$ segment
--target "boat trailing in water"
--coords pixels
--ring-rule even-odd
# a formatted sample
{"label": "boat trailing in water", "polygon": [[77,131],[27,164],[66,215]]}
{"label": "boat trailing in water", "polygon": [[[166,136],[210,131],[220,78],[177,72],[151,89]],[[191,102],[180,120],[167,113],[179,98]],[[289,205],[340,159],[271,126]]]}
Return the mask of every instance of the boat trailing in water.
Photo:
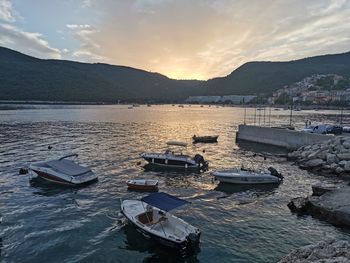
{"label": "boat trailing in water", "polygon": [[158,189],[158,180],[148,179],[135,179],[133,180],[127,180],[126,182],[129,190],[144,191],[157,191]]}
{"label": "boat trailing in water", "polygon": [[220,135],[206,136],[197,136],[195,135],[191,138],[193,139],[193,143],[216,143],[219,136]]}
{"label": "boat trailing in water", "polygon": [[33,163],[29,165],[28,169],[29,175],[33,178],[40,178],[50,182],[66,185],[70,185],[70,186],[86,184],[97,180],[97,175],[89,168],[78,164],[66,158],[73,157],[77,157],[79,154],[72,154],[63,157],[57,160],[53,160]]}
{"label": "boat trailing in water", "polygon": [[[208,163],[201,154],[196,154],[193,158],[188,155],[184,155],[181,150],[180,153],[174,153],[174,151],[168,149],[163,153],[141,153],[140,156],[144,159],[150,164],[156,166],[166,167],[171,168],[178,168],[193,169],[206,170],[208,167]],[[167,142],[167,146],[187,147],[187,144],[183,142],[174,141]]]}
{"label": "boat trailing in water", "polygon": [[198,248],[200,240],[200,233],[199,229],[193,226],[168,212],[178,207],[190,203],[186,201],[162,192],[158,193],[154,193],[142,198],[141,200],[124,200],[121,205],[121,210],[124,215],[135,227],[137,231],[138,231],[146,237],[154,240],[165,246],[175,249],[184,254],[187,254],[193,252]]}
{"label": "boat trailing in water", "polygon": [[224,183],[239,184],[274,184],[279,183],[283,180],[283,176],[277,172],[274,168],[270,167],[269,170],[270,173],[261,172],[261,173],[234,168],[233,169],[221,170],[216,171],[212,174],[216,180]]}

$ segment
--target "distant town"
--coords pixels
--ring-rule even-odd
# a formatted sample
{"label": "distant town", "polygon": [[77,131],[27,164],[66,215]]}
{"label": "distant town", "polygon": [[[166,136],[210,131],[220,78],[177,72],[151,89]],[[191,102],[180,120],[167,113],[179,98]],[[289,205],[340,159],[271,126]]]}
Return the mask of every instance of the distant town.
{"label": "distant town", "polygon": [[257,103],[275,105],[284,105],[288,104],[305,105],[346,105],[350,100],[350,79],[341,75],[333,74],[315,74],[305,78],[300,81],[287,85],[273,93],[271,97],[252,95],[237,95],[215,96],[191,96],[186,99],[185,103],[207,103],[230,104],[250,104]]}

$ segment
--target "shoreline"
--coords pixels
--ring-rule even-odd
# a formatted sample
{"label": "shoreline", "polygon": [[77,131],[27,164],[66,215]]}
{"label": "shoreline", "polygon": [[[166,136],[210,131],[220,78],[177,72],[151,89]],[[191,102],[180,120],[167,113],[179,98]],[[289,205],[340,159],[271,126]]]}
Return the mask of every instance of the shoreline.
{"label": "shoreline", "polygon": [[[168,104],[191,105],[199,105],[214,106],[231,107],[254,108],[272,108],[282,110],[290,110],[290,105],[281,105],[259,104],[235,104],[213,103],[189,103],[181,101],[138,101],[140,100],[132,101],[134,100],[126,101],[121,101],[117,102],[117,99],[115,102],[105,101],[64,101],[30,100],[0,100],[0,104],[4,104],[9,105],[13,104],[28,105],[118,105],[141,104],[161,105]],[[307,110],[350,110],[350,106],[348,107],[337,106],[317,105],[305,105],[303,106],[298,106],[298,111]],[[293,112],[297,107],[294,105]]]}

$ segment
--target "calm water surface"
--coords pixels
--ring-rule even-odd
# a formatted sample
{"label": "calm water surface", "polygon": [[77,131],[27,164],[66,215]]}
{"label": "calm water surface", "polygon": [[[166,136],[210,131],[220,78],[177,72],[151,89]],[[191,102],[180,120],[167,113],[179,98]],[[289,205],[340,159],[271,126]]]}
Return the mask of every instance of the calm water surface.
{"label": "calm water surface", "polygon": [[[330,238],[350,240],[349,232],[308,216],[300,217],[290,213],[286,205],[291,198],[311,193],[311,185],[322,180],[333,181],[304,172],[282,158],[254,156],[249,147],[238,147],[235,143],[235,131],[244,118],[243,108],[202,107],[196,106],[182,108],[165,105],[130,109],[125,106],[20,106],[13,110],[0,110],[0,211],[4,222],[0,225],[1,257],[2,262],[165,262],[275,262],[293,248]],[[202,230],[202,241],[199,253],[183,260],[144,238],[127,222],[118,219],[121,199],[141,198],[144,194],[126,191],[125,180],[132,178],[147,178],[159,179],[161,190],[181,197],[192,202],[191,205],[175,210],[176,214]],[[163,151],[167,140],[190,141],[192,134],[220,134],[218,144],[190,144],[187,150],[191,155],[205,150],[205,157],[210,163],[210,170],[238,165],[258,169],[274,166],[285,175],[284,183],[275,187],[237,187],[213,184],[210,171],[200,174],[145,170],[138,154],[144,151]],[[91,166],[99,177],[99,181],[84,188],[72,189],[30,181],[27,175],[18,175],[18,169],[32,162],[61,156],[72,152],[79,153],[79,162]],[[294,120],[298,126],[302,126],[306,118],[316,121],[327,119],[334,121],[340,116],[336,111],[318,112],[296,112]],[[260,124],[289,123],[289,111],[272,111],[272,115],[260,113]],[[247,109],[246,121],[251,123],[259,119],[254,109]],[[53,149],[49,151],[47,145],[52,145]]]}

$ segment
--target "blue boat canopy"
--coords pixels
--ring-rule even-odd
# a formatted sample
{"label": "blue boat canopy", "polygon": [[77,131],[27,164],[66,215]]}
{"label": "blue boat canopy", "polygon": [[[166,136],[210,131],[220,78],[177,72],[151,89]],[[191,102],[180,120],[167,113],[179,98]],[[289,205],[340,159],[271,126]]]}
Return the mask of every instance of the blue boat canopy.
{"label": "blue boat canopy", "polygon": [[160,193],[154,193],[142,198],[141,201],[142,201],[150,205],[158,208],[165,211],[169,211],[178,207],[186,204],[191,202],[183,200],[171,195],[167,194],[163,192],[158,192]]}

